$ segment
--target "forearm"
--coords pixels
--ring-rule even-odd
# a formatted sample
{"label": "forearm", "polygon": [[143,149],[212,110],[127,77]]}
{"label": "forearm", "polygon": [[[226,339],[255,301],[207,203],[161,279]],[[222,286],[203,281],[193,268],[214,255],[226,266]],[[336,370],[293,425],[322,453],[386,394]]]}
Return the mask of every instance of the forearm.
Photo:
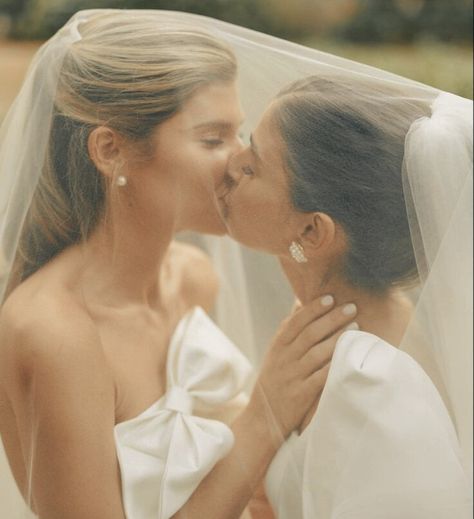
{"label": "forearm", "polygon": [[272,425],[265,417],[265,403],[250,402],[249,406],[235,422],[232,427],[235,438],[235,444],[229,455],[219,462],[203,481],[186,504],[173,518],[178,519],[196,519],[204,517],[213,517],[213,519],[238,519],[241,515],[260,483],[272,459],[282,442],[278,434],[271,434]]}
{"label": "forearm", "polygon": [[254,495],[252,497],[248,505],[247,509],[249,512],[251,519],[275,519],[275,515],[265,492],[265,489],[262,481]]}

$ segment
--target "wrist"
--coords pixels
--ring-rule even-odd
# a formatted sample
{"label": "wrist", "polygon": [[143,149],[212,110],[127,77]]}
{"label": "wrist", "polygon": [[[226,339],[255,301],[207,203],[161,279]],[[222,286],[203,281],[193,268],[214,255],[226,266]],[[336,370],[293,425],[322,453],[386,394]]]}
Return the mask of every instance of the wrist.
{"label": "wrist", "polygon": [[275,418],[274,413],[267,399],[263,390],[257,385],[254,390],[245,411],[241,415],[242,424],[251,431],[259,445],[266,448],[273,456],[286,439],[286,435],[282,431],[280,424]]}
{"label": "wrist", "polygon": [[278,441],[279,435],[273,434],[274,426],[268,422],[263,413],[261,407],[254,404],[251,399],[248,406],[234,422],[232,428],[235,438],[235,442],[233,451],[239,458],[239,467],[245,467],[245,476],[248,486],[253,489],[258,485],[265,474],[272,460],[282,443],[282,441]]}

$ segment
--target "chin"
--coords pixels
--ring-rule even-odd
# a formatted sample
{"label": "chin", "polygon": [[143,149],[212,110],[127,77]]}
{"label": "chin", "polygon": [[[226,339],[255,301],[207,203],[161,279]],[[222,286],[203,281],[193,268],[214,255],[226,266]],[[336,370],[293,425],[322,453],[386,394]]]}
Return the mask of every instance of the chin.
{"label": "chin", "polygon": [[213,215],[209,215],[207,218],[199,220],[196,219],[186,230],[197,232],[204,234],[216,235],[217,236],[222,236],[227,234],[227,229],[225,224],[218,214]]}
{"label": "chin", "polygon": [[218,228],[216,227],[211,228],[211,227],[199,229],[201,230],[195,230],[203,234],[206,234],[218,236],[223,236],[228,234],[226,229],[223,225]]}
{"label": "chin", "polygon": [[208,231],[202,231],[211,234],[215,234],[213,235],[223,236],[228,234],[228,232],[227,228],[224,223],[220,220],[219,223],[215,227],[211,228],[210,227]]}

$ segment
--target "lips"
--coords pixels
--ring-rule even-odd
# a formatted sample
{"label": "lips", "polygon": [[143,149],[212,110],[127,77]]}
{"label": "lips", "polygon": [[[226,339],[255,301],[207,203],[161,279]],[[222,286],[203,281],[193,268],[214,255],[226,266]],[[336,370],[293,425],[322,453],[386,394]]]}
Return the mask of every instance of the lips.
{"label": "lips", "polygon": [[220,196],[216,196],[217,203],[219,211],[221,215],[224,219],[228,218],[229,214],[229,206],[227,200],[227,198],[230,193],[231,192],[226,192],[225,194]]}
{"label": "lips", "polygon": [[230,212],[228,200],[234,186],[235,186],[235,182],[229,174],[225,174],[221,183],[216,189],[216,199],[218,208],[221,215],[225,220],[228,217]]}

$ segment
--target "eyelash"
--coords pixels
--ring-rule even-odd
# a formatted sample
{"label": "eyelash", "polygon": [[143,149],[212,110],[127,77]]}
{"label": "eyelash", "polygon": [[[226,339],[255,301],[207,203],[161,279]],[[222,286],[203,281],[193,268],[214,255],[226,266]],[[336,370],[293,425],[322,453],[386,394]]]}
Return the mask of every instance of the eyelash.
{"label": "eyelash", "polygon": [[216,147],[221,145],[224,141],[220,139],[202,139],[201,142],[207,146],[210,147]]}
{"label": "eyelash", "polygon": [[252,168],[249,166],[247,165],[242,167],[242,171],[244,175],[251,176],[255,173],[254,172]]}

